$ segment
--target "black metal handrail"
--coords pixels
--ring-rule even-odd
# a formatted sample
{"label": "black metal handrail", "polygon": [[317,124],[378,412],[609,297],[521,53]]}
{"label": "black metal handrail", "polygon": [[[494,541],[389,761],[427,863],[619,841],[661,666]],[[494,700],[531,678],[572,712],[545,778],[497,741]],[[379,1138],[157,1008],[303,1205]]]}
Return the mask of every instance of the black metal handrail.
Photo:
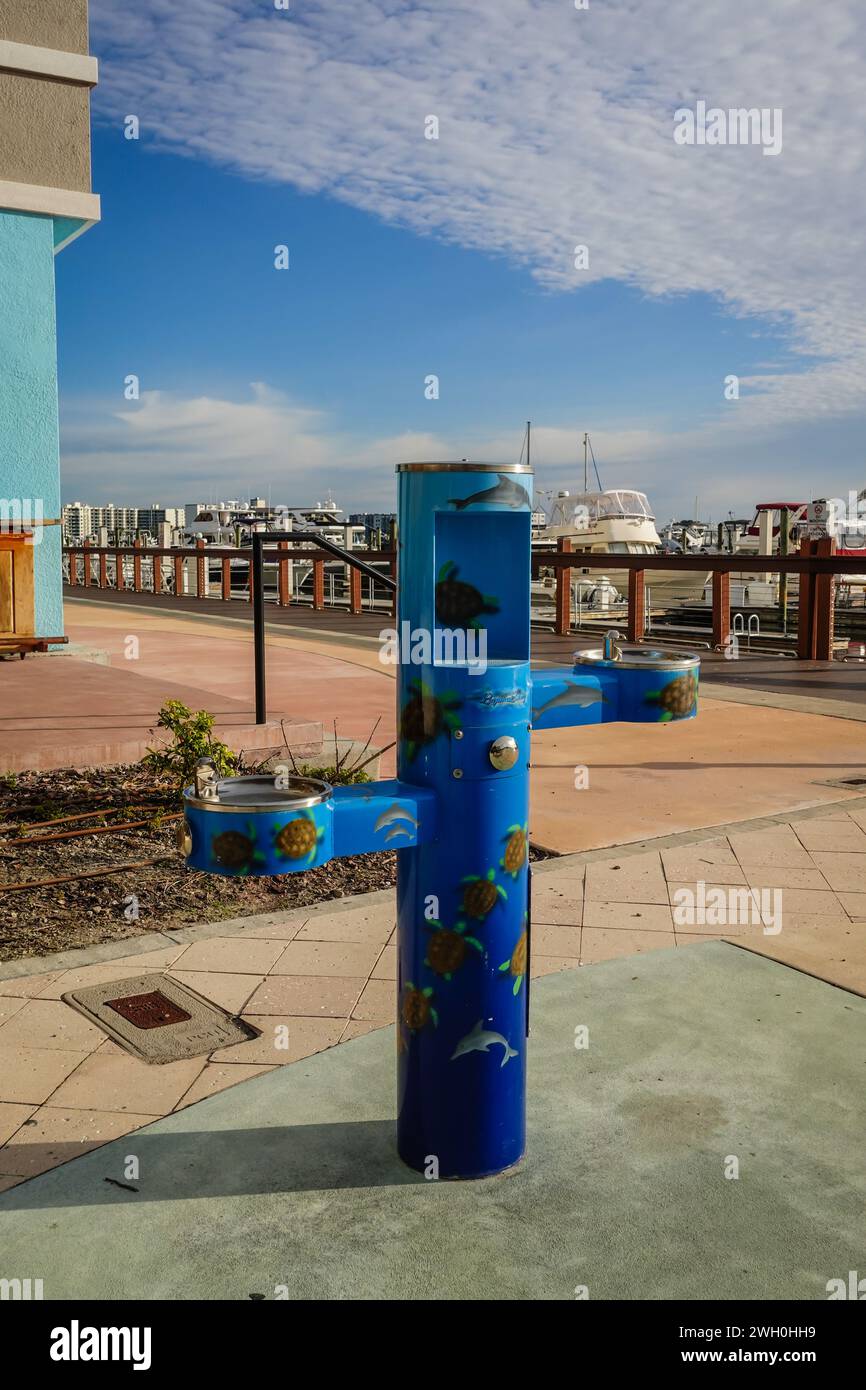
{"label": "black metal handrail", "polygon": [[265,546],[270,542],[295,540],[312,541],[319,547],[392,591],[396,591],[396,580],[389,575],[385,575],[337,544],[318,535],[296,531],[284,532],[254,533],[252,539],[252,572],[256,717],[256,724],[266,724],[265,622],[263,570]]}

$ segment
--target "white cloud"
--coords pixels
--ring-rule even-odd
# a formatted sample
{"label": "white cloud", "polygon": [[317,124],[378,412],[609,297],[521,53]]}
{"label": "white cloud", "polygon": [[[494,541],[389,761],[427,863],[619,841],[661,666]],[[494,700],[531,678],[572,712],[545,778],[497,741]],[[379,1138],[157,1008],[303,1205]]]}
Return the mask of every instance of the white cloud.
{"label": "white cloud", "polygon": [[[61,433],[63,499],[100,502],[177,504],[263,494],[275,504],[303,505],[316,502],[330,490],[344,510],[395,510],[397,462],[469,458],[492,462],[517,461],[522,445],[521,431],[480,427],[470,432],[405,432],[373,438],[340,430],[325,413],[312,410],[261,384],[252,384],[238,400],[212,396],[187,397],[160,391],[144,392],[140,401],[119,409],[115,400],[78,399],[64,404]],[[830,430],[817,442],[806,430],[796,451],[733,449],[727,434],[695,430],[674,435],[633,422],[601,420],[591,436],[604,487],[632,487],[647,492],[660,519],[692,512],[694,495],[700,494],[699,515],[722,519],[733,506],[739,515],[752,501],[781,496],[805,500],[814,495],[843,495],[861,480],[846,467],[845,454]],[[576,419],[532,429],[532,454],[538,489],[582,489],[583,472],[580,422]]]}
{"label": "white cloud", "polygon": [[[121,504],[148,500],[166,505],[264,493],[274,502],[298,505],[315,501],[331,489],[345,510],[395,509],[394,467],[398,462],[469,458],[494,462],[516,461],[523,445],[519,432],[475,431],[470,437],[431,432],[407,432],[370,439],[338,431],[325,414],[296,405],[280,392],[253,382],[245,399],[233,400],[211,396],[187,397],[161,391],[143,392],[140,401],[119,409],[114,402],[79,399],[64,408],[61,433],[64,500],[108,500]],[[644,428],[611,427],[593,432],[592,440],[605,484],[654,489],[673,457],[667,436]],[[533,459],[544,460],[538,486],[578,488],[582,475],[577,424],[533,429]]]}
{"label": "white cloud", "polygon": [[[803,368],[750,377],[736,410],[721,413],[718,429],[741,432],[863,409],[866,329],[861,309],[866,283],[860,237],[866,194],[861,114],[866,16],[861,0],[793,4],[790,0],[655,0],[594,0],[581,12],[565,0],[442,0],[433,8],[392,0],[320,0],[283,12],[237,0],[137,0],[135,7],[90,0],[95,48],[105,54],[96,109],[117,118],[134,111],[161,146],[343,200],[380,218],[526,264],[542,285],[559,292],[610,276],[654,295],[699,291],[715,295],[734,313],[760,315],[787,329]],[[673,112],[700,99],[719,106],[780,107],[784,114],[784,149],[778,158],[765,158],[758,147],[680,147],[673,142]],[[590,247],[590,270],[573,270],[573,247],[580,242]],[[424,118],[439,117],[440,140],[424,140]]]}

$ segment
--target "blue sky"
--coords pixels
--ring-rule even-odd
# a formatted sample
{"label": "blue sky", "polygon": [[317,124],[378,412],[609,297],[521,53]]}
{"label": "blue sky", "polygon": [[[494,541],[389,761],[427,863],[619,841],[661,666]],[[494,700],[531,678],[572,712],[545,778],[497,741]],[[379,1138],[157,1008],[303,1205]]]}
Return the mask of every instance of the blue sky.
{"label": "blue sky", "polygon": [[[797,90],[784,153],[767,161],[758,149],[682,150],[667,129],[684,87],[647,96],[647,79],[601,19],[569,14],[567,24],[585,22],[564,74],[577,81],[583,64],[622,64],[621,91],[597,90],[609,113],[562,108],[563,72],[532,78],[519,124],[510,126],[521,87],[507,35],[476,32],[477,55],[453,28],[477,23],[478,6],[446,5],[452,59],[423,42],[437,16],[416,6],[368,0],[351,14],[329,3],[278,16],[269,5],[190,0],[182,15],[161,0],[142,0],[134,14],[106,0],[92,0],[93,48],[101,60],[101,86],[94,98],[93,182],[103,201],[103,222],[57,258],[64,499],[172,502],[269,490],[274,501],[311,498],[330,486],[346,508],[392,506],[394,461],[409,457],[516,458],[525,419],[532,419],[539,484],[575,482],[584,428],[591,432],[605,485],[643,486],[661,516],[691,513],[696,494],[712,516],[746,512],[761,495],[841,492],[863,483],[859,323],[848,323],[853,261],[818,194],[804,202],[802,178],[813,157],[796,120],[821,150],[804,113],[815,93]],[[787,101],[793,66],[756,83],[755,35],[745,34],[743,52],[726,54],[726,82],[742,70],[746,105]],[[515,44],[521,24],[554,55],[563,36],[529,0],[503,0],[488,15],[510,11]],[[824,291],[801,242],[804,231],[837,242]],[[712,28],[695,31],[691,71],[711,93]],[[570,258],[576,241],[589,243],[592,271],[575,273]],[[439,143],[419,135],[427,110],[441,110]],[[140,377],[142,400],[125,402],[122,383],[130,372]],[[123,116],[139,114],[141,139],[123,139]],[[741,400],[723,400],[727,374],[741,376]],[[290,270],[273,269],[277,243],[290,247]],[[845,331],[834,336],[833,300],[845,306]],[[439,375],[440,399],[425,400],[424,378]],[[711,0],[720,22],[732,6]],[[622,113],[635,127],[623,140]]]}

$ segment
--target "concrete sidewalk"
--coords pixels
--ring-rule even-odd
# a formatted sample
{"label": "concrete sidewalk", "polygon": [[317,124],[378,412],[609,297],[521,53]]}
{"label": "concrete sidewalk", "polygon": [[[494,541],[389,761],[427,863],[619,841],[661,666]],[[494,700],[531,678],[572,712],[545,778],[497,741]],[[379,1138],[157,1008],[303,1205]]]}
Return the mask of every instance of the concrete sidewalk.
{"label": "concrete sidewalk", "polygon": [[[590,1299],[827,1299],[826,1283],[866,1264],[862,1141],[866,1126],[866,1001],[731,945],[711,942],[687,951],[663,951],[556,975],[533,986],[528,1155],[523,1165],[498,1178],[468,1183],[430,1183],[403,1167],[394,1152],[395,1074],[393,1029],[385,1029],[257,1078],[43,1175],[0,1197],[1,1276],[43,1278],[46,1299],[301,1299],[572,1300],[584,1288]],[[589,1028],[589,1049],[575,1049],[576,1026]],[[130,1155],[138,1159],[139,1177],[127,1177]]]}
{"label": "concrete sidewalk", "polygon": [[[44,959],[25,959],[0,965],[0,1191],[221,1090],[393,1022],[395,1008],[395,894],[388,891],[200,927],[154,932]],[[615,958],[686,947],[722,936],[863,996],[866,989],[866,798],[840,806],[801,813],[798,817],[730,826],[720,836],[680,835],[641,845],[553,859],[535,865],[533,880],[532,976],[538,977]],[[246,1020],[262,1037],[197,1058],[152,1067],[128,1053],[60,999],[68,990],[161,970]],[[677,890],[685,888],[697,896],[701,884],[749,897],[745,917],[678,925],[672,909]],[[781,931],[765,934],[750,897],[778,887]],[[285,1027],[289,1046],[277,1051],[274,1029]]]}

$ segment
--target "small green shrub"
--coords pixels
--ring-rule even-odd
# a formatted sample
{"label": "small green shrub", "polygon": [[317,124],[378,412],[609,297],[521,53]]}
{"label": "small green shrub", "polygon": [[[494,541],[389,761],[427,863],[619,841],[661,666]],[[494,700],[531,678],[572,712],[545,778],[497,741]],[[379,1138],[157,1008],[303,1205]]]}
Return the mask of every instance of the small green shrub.
{"label": "small green shrub", "polygon": [[370,781],[369,775],[361,768],[338,766],[333,764],[317,766],[302,764],[298,770],[301,775],[325,781],[332,785],[352,785]]}
{"label": "small green shrub", "polygon": [[156,749],[149,748],[142,760],[143,765],[159,776],[169,778],[177,784],[180,790],[192,783],[195,765],[200,758],[209,757],[213,759],[218,778],[227,777],[238,770],[238,757],[227,745],[213,737],[214,717],[205,710],[193,712],[179,700],[167,700],[160,710],[157,725],[172,734],[171,741]]}

